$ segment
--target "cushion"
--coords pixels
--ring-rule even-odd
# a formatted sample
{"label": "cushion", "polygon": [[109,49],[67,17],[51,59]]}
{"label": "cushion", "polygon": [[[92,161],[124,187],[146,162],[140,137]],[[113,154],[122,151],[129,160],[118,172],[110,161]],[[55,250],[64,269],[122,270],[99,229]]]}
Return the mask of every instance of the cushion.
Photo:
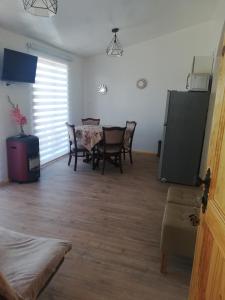
{"label": "cushion", "polygon": [[[0,261],[1,271],[4,275],[12,290],[16,291],[17,295],[20,295],[22,299],[30,300],[35,299],[48,280],[54,273],[67,252],[71,249],[71,243],[67,241],[47,238],[35,237],[19,233],[0,227]],[[13,300],[15,298],[8,298]]]}
{"label": "cushion", "polygon": [[197,187],[181,187],[173,186],[169,188],[167,195],[167,201],[168,203],[172,203],[189,206],[199,207],[201,206],[201,202],[202,192],[201,188]]}
{"label": "cushion", "polygon": [[189,216],[193,214],[199,215],[199,208],[187,206],[183,206],[178,204],[168,203],[165,209],[162,226],[161,241],[160,247],[163,253],[190,257],[192,258],[194,254],[195,243],[197,230],[197,226],[193,226],[190,220]]}

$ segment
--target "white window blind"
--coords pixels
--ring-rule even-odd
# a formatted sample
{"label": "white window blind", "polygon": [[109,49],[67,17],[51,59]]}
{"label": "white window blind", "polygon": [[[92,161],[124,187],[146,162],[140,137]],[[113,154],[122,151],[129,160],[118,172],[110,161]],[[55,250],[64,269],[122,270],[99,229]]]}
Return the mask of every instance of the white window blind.
{"label": "white window blind", "polygon": [[33,124],[34,134],[39,137],[40,147],[40,157],[42,165],[63,155],[68,152],[68,137],[65,123],[68,119],[68,68],[67,64],[60,63],[58,62],[40,57],[38,57],[38,60],[35,84],[33,86]]}

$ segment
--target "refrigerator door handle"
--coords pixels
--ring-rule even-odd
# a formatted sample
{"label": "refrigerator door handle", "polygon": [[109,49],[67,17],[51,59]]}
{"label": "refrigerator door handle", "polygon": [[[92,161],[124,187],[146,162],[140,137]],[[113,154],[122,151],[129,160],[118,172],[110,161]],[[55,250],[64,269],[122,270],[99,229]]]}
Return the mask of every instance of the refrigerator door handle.
{"label": "refrigerator door handle", "polygon": [[188,90],[190,86],[189,82],[191,74],[189,73],[186,80],[186,89]]}

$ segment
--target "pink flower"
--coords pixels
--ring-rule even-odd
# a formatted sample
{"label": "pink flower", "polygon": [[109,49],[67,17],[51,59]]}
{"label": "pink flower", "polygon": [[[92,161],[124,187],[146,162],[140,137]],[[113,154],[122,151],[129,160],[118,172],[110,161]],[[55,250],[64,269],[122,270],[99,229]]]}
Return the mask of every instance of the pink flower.
{"label": "pink flower", "polygon": [[27,124],[27,118],[24,116],[23,115],[20,121],[21,123],[19,124],[23,125]]}
{"label": "pink flower", "polygon": [[20,126],[21,134],[22,135],[24,135],[23,125],[27,124],[27,120],[26,116],[23,115],[20,110],[18,105],[15,105],[11,100],[9,96],[8,97],[8,101],[12,108],[10,112],[12,119],[14,120],[16,124]]}
{"label": "pink flower", "polygon": [[23,115],[22,114],[17,104],[16,106],[11,109],[11,115],[13,119],[16,123],[17,124],[19,125],[23,125],[27,124],[27,118]]}

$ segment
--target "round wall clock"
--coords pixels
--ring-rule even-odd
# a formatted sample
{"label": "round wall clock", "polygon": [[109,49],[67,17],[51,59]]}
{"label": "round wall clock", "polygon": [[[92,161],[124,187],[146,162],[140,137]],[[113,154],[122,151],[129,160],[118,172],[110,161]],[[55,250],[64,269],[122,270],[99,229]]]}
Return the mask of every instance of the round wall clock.
{"label": "round wall clock", "polygon": [[105,84],[101,84],[98,86],[98,90],[97,88],[98,93],[99,93],[103,95],[107,93],[107,89],[108,90],[106,85]]}
{"label": "round wall clock", "polygon": [[147,85],[147,80],[143,78],[141,80],[140,78],[137,82],[137,87],[140,89],[144,89]]}

